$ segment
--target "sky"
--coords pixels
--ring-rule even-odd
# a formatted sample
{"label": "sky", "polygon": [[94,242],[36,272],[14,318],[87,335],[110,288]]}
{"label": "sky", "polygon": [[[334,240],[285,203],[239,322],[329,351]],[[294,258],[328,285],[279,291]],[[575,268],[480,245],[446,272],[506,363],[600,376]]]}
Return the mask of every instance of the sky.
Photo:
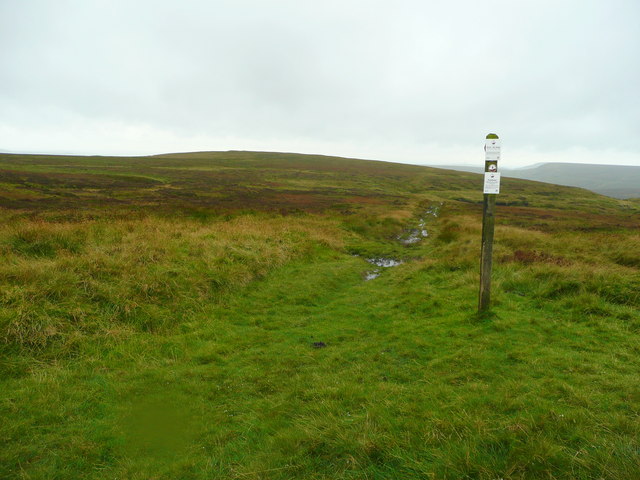
{"label": "sky", "polygon": [[132,155],[211,150],[250,150],[311,153],[421,164],[454,165],[483,165],[485,134],[495,132],[502,138],[502,167],[518,167],[544,162],[575,162],[640,166],[640,2],[636,0],[386,0],[175,0],[0,0],[0,152]]}

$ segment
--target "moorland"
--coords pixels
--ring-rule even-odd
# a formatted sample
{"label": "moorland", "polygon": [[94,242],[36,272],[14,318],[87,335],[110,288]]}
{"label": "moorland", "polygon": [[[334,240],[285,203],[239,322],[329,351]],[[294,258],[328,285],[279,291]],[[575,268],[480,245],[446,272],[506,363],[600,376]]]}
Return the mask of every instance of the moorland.
{"label": "moorland", "polygon": [[[310,155],[231,151],[123,157],[0,154],[0,478],[15,479],[294,479],[640,479],[640,200],[618,200],[580,189],[517,179],[504,179],[497,203],[491,314],[476,314],[483,183],[480,175],[418,166]],[[394,259],[390,269],[370,263],[382,259]]]}
{"label": "moorland", "polygon": [[[584,188],[603,195],[621,199],[640,198],[640,166],[610,165],[563,163],[543,163],[532,166],[521,168],[501,168],[503,177],[517,178]],[[444,168],[480,173],[485,169],[481,166],[449,166]]]}

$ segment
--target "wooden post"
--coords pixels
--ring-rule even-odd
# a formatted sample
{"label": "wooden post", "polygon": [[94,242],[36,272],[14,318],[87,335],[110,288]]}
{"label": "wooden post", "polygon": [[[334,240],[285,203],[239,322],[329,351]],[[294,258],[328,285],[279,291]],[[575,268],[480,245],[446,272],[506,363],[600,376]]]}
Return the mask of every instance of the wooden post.
{"label": "wooden post", "polygon": [[499,185],[500,177],[497,171],[497,165],[500,158],[500,142],[497,134],[488,134],[486,137],[485,152],[485,173],[483,209],[483,219],[481,253],[480,280],[479,313],[489,311],[490,305],[491,280],[492,260],[492,251],[494,235],[495,215],[496,196],[499,191]]}

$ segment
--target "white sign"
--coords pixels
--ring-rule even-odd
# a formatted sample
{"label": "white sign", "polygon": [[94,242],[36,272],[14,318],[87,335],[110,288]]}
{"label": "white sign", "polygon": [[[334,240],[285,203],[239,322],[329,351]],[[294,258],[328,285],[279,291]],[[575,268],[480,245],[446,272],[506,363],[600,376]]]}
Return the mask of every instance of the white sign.
{"label": "white sign", "polygon": [[500,151],[501,150],[500,139],[486,139],[485,148],[485,161],[500,161]]}
{"label": "white sign", "polygon": [[489,172],[485,172],[484,177],[484,189],[483,194],[499,194],[500,188],[500,173]]}
{"label": "white sign", "polygon": [[486,139],[485,148],[485,150],[487,153],[491,152],[496,153],[500,153],[500,139]]}

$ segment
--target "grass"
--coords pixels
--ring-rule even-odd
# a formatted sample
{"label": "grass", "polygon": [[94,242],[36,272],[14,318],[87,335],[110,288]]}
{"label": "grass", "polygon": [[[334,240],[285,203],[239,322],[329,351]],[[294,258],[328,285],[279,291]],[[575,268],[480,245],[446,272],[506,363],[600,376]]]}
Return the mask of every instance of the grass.
{"label": "grass", "polygon": [[[480,221],[478,176],[418,167],[321,157],[242,152],[173,155],[133,159],[97,157],[2,156],[11,187],[0,189],[3,200],[0,263],[0,439],[0,478],[155,478],[288,479],[292,478],[577,479],[636,479],[640,474],[640,396],[637,386],[640,346],[639,204],[600,197],[583,190],[515,180],[504,186],[497,212],[492,313],[476,317]],[[406,261],[369,282],[362,279],[374,267],[362,259],[382,255]],[[416,245],[404,246],[396,238],[423,220],[430,236]]]}

